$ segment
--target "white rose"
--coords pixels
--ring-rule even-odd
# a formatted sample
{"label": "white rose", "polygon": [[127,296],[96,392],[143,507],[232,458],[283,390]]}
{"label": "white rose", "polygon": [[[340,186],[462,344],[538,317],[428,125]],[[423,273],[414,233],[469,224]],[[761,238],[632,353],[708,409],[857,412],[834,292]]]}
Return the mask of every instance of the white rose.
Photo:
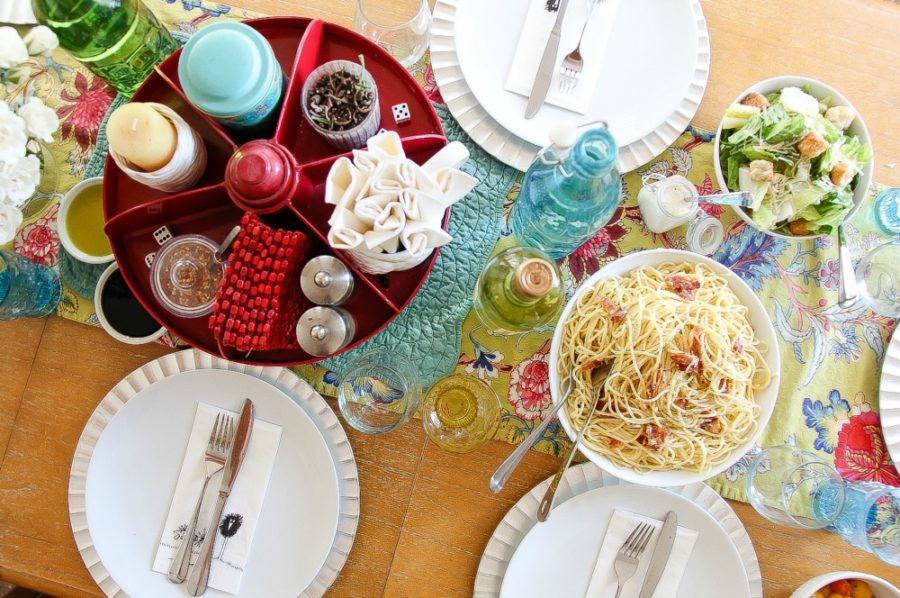
{"label": "white rose", "polygon": [[8,203],[0,202],[0,245],[4,245],[12,241],[16,234],[18,227],[23,223],[23,216],[19,208]]}
{"label": "white rose", "polygon": [[40,98],[32,96],[17,110],[17,114],[25,121],[27,134],[31,137],[35,137],[47,143],[53,142],[52,134],[58,130],[60,125],[59,120],[55,112],[44,104]]}
{"label": "white rose", "polygon": [[23,40],[27,47],[28,53],[32,55],[37,55],[42,54],[48,57],[55,48],[59,47],[59,41],[57,36],[52,30],[45,26],[40,25],[31,29],[25,36]]}
{"label": "white rose", "polygon": [[10,68],[28,60],[28,51],[25,43],[14,28],[8,27],[0,27],[0,69]]}
{"label": "white rose", "polygon": [[0,161],[7,162],[13,161],[25,155],[27,139],[26,127],[25,120],[13,113],[6,102],[0,101]]}
{"label": "white rose", "polygon": [[11,162],[0,165],[0,189],[5,189],[6,200],[19,207],[33,195],[40,180],[41,174],[41,162],[35,155],[28,155]]}

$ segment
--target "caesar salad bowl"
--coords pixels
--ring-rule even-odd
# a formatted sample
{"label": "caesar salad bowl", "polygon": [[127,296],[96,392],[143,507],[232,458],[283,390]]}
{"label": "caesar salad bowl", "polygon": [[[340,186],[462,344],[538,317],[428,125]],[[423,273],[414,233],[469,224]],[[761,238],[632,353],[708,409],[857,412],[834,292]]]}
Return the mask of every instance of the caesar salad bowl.
{"label": "caesar salad bowl", "polygon": [[[714,169],[721,191],[749,191],[755,198],[751,210],[735,206],[738,216],[748,224],[770,235],[788,239],[811,239],[833,232],[839,225],[853,216],[864,201],[873,178],[874,162],[870,136],[862,117],[843,94],[823,82],[804,76],[779,76],[756,83],[739,94],[729,107],[719,125],[714,142]],[[808,96],[818,99],[816,107]],[[784,88],[793,89],[782,95]]]}

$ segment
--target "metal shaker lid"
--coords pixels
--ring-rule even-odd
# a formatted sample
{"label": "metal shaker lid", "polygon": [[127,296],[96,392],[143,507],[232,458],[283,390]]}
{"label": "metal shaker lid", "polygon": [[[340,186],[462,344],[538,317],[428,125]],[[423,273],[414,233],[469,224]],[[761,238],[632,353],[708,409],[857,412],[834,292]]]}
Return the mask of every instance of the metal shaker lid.
{"label": "metal shaker lid", "polygon": [[353,276],[349,269],[341,260],[329,255],[322,255],[309,260],[302,270],[300,278],[301,288],[304,294],[311,302],[321,305],[339,305],[347,300],[352,293],[354,286]]}
{"label": "metal shaker lid", "polygon": [[520,263],[516,269],[515,278],[517,285],[523,294],[532,297],[542,297],[548,293],[558,285],[558,281],[555,270],[551,264],[545,260],[540,258],[529,258]]}
{"label": "metal shaker lid", "polygon": [[296,333],[298,341],[302,349],[311,355],[319,357],[330,355],[341,349],[352,341],[355,335],[355,322],[350,314],[344,309],[332,307],[318,306],[305,311],[301,316],[296,327]]}

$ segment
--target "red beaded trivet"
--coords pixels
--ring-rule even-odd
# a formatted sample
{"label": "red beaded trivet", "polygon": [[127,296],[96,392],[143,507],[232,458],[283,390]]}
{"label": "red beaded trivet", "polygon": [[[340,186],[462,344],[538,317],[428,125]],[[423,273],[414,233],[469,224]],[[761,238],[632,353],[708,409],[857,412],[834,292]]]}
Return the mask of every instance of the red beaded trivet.
{"label": "red beaded trivet", "polygon": [[256,215],[247,212],[242,218],[240,231],[232,246],[232,252],[208,323],[220,345],[236,348],[241,351],[291,349],[299,349],[294,328],[305,307],[305,301],[300,292],[299,277],[309,243],[303,232],[274,229],[260,221]]}

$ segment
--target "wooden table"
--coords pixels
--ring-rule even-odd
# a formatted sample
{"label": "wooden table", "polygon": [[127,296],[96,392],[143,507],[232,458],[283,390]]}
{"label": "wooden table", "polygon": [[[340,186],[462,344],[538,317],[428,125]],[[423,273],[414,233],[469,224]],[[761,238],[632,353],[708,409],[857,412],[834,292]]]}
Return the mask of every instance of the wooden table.
{"label": "wooden table", "polygon": [[[168,351],[157,345],[132,347],[116,342],[99,329],[56,318],[0,323],[0,579],[60,596],[100,596],[75,547],[67,515],[67,485],[72,453],[83,426],[100,398],[128,372]],[[542,454],[530,453],[502,493],[493,496],[486,487],[489,476],[510,451],[510,446],[497,441],[466,457],[444,453],[428,441],[415,421],[389,435],[369,437],[348,429],[361,477],[362,513],[356,544],[331,594],[338,596],[470,596],[480,555],[495,526],[517,499],[556,469],[559,460]],[[753,81],[779,74],[804,74],[826,80],[844,92],[864,115],[874,139],[878,181],[900,186],[900,170],[889,165],[900,161],[900,43],[900,5],[890,0],[793,0],[789,2],[747,2],[743,0],[704,0],[712,40],[714,60],[707,94],[695,123],[712,129],[731,98]],[[826,532],[801,532],[768,523],[745,504],[731,503],[747,527],[761,562],[766,598],[786,597],[804,580],[827,571],[846,569],[873,573],[900,584],[900,572]],[[302,14],[350,24],[354,5],[348,0],[231,0],[233,4],[273,14]]]}

